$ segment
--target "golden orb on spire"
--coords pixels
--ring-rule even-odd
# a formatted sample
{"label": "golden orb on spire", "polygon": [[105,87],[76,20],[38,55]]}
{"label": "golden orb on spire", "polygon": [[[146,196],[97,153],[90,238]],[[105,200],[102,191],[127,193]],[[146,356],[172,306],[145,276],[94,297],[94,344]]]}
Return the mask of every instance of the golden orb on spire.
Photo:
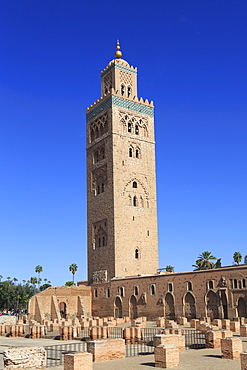
{"label": "golden orb on spire", "polygon": [[122,57],[122,53],[120,49],[120,43],[118,39],[116,43],[116,48],[115,57],[117,58],[121,58]]}

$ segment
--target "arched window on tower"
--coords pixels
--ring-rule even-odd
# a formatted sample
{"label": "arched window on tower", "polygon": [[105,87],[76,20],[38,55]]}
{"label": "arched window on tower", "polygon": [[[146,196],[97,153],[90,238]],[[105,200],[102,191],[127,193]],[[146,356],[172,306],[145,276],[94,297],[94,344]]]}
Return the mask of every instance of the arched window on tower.
{"label": "arched window on tower", "polygon": [[139,259],[139,251],[137,247],[135,250],[135,259]]}
{"label": "arched window on tower", "polygon": [[136,208],[137,204],[137,198],[135,195],[133,198],[133,206],[135,206]]}
{"label": "arched window on tower", "polygon": [[142,196],[140,196],[140,201],[141,207],[144,207],[144,201]]}
{"label": "arched window on tower", "polygon": [[139,129],[138,125],[135,125],[135,134],[138,135],[139,135]]}
{"label": "arched window on tower", "polygon": [[98,138],[99,136],[99,132],[98,127],[96,127],[95,132],[95,138]]}
{"label": "arched window on tower", "polygon": [[125,93],[125,87],[122,83],[121,88],[121,95],[123,96]]}
{"label": "arched window on tower", "polygon": [[132,126],[130,122],[128,124],[128,131],[130,134],[132,130]]}
{"label": "arched window on tower", "polygon": [[133,153],[133,152],[132,148],[129,148],[129,157],[132,157]]}
{"label": "arched window on tower", "polygon": [[139,151],[140,150],[136,149],[136,158],[139,158]]}
{"label": "arched window on tower", "polygon": [[90,134],[91,138],[91,142],[93,142],[95,137],[94,130],[95,129],[91,129],[91,133]]}
{"label": "arched window on tower", "polygon": [[131,93],[131,88],[129,86],[127,89],[127,96],[130,97]]}
{"label": "arched window on tower", "polygon": [[135,180],[132,185],[134,187],[132,188],[137,188],[137,182]]}

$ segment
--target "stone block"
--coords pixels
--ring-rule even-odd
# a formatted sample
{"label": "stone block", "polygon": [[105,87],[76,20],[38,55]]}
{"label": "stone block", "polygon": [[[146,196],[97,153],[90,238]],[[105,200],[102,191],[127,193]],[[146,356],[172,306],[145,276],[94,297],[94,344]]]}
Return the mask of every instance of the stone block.
{"label": "stone block", "polygon": [[179,350],[172,345],[167,344],[165,345],[160,345],[156,347],[155,347],[154,351],[155,363],[155,367],[166,368],[174,367],[179,365]]}
{"label": "stone block", "polygon": [[46,350],[42,347],[13,347],[5,350],[3,354],[4,365],[4,369],[40,369],[46,367]]}
{"label": "stone block", "polygon": [[209,348],[221,348],[221,346],[222,332],[218,330],[219,331],[213,331],[211,330],[206,332],[206,347]]}
{"label": "stone block", "polygon": [[179,352],[181,352],[185,351],[185,336],[172,334],[157,334],[159,335],[155,335],[153,339],[154,347],[165,344],[170,344],[174,346],[179,349]]}
{"label": "stone block", "polygon": [[243,337],[247,337],[247,325],[240,325],[240,336]]}
{"label": "stone block", "polygon": [[228,330],[221,330],[222,334],[222,337],[223,339],[228,337],[232,337],[232,331]]}
{"label": "stone block", "polygon": [[241,370],[247,370],[247,353],[246,351],[242,353],[241,353],[240,357],[241,363]]}
{"label": "stone block", "polygon": [[101,339],[103,340],[99,340],[91,341],[87,342],[87,351],[93,355],[93,361],[95,362],[99,362],[112,360],[121,359],[125,357],[125,343],[124,339]]}
{"label": "stone block", "polygon": [[225,359],[240,359],[240,355],[243,351],[243,347],[241,339],[233,337],[231,338],[229,338],[221,339],[221,347],[222,357]]}
{"label": "stone block", "polygon": [[212,325],[217,326],[220,330],[222,327],[222,320],[220,319],[213,319],[212,321]]}
{"label": "stone block", "polygon": [[180,317],[178,320],[178,324],[183,326],[188,324],[188,321],[186,317]]}
{"label": "stone block", "polygon": [[64,355],[64,370],[92,370],[93,368],[93,357],[91,353],[83,352],[78,352],[76,353],[69,353]]}
{"label": "stone block", "polygon": [[222,319],[222,329],[230,330],[230,320],[228,319]]}
{"label": "stone block", "polygon": [[240,322],[238,321],[231,321],[230,324],[230,330],[233,332],[240,332]]}

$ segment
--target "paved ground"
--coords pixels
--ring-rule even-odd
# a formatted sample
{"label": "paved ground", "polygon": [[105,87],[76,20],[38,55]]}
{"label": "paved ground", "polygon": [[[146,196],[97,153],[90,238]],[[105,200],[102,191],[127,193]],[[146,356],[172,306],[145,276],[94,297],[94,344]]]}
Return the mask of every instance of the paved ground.
{"label": "paved ground", "polygon": [[[173,369],[184,370],[241,370],[240,360],[223,360],[221,357],[221,351],[217,349],[218,350],[208,349],[203,349],[201,350],[189,350],[183,353],[180,353],[180,365]],[[154,355],[148,355],[146,356],[131,357],[123,360],[117,360],[100,363],[93,363],[93,370],[146,370],[154,368]],[[56,370],[63,370],[62,366],[58,367],[53,367],[49,369]]]}
{"label": "paved ground", "polygon": [[[223,360],[221,357],[221,351],[218,349],[203,349],[199,350],[190,350],[180,353],[180,365],[175,369],[182,370],[240,370],[240,360]],[[154,368],[154,355],[148,355],[146,356],[140,356],[100,363],[96,363],[92,366],[94,370],[142,370]],[[56,340],[44,339],[9,338],[0,337],[0,353],[2,353],[5,348],[9,346],[44,346],[61,344],[61,342]],[[247,352],[247,338],[241,338],[243,342],[243,349]],[[63,366],[49,368],[55,370],[63,370]],[[3,369],[2,358],[0,358],[0,369]],[[78,341],[69,341],[67,342],[63,342],[63,344],[75,342]]]}

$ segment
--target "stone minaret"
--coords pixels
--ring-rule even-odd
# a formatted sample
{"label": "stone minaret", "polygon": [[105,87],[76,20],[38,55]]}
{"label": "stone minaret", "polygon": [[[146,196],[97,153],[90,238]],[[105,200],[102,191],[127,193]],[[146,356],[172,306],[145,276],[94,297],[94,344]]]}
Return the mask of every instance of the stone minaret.
{"label": "stone minaret", "polygon": [[138,97],[137,88],[137,69],[129,65],[122,57],[118,41],[115,57],[101,73],[101,97],[86,110],[87,131],[87,200],[88,264],[88,277],[89,283],[106,281],[111,278],[143,274],[153,274],[157,272],[158,265],[156,198],[155,150],[154,133],[154,108],[153,103]]}

